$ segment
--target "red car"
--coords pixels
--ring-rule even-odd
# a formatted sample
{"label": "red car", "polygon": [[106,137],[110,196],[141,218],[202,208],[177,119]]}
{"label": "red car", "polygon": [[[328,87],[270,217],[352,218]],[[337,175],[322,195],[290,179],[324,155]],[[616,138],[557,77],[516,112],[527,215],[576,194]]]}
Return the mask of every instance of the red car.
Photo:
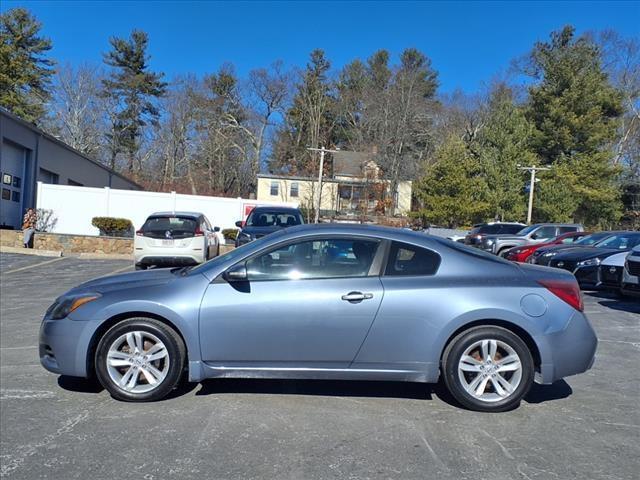
{"label": "red car", "polygon": [[526,245],[514,247],[508,250],[504,256],[508,260],[524,263],[535,250],[542,247],[553,245],[566,244],[570,244],[580,239],[581,238],[590,234],[590,232],[570,232],[558,236],[552,239],[547,242],[529,245]]}

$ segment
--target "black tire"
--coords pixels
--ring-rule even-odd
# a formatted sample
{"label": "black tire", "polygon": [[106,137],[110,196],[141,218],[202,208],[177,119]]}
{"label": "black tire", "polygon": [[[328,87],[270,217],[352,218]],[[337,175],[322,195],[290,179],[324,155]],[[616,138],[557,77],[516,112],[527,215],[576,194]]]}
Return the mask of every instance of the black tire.
{"label": "black tire", "polygon": [[[534,380],[534,363],[530,350],[522,339],[509,330],[496,326],[477,326],[465,331],[456,336],[447,346],[442,357],[442,373],[445,385],[452,396],[463,406],[471,410],[485,412],[501,412],[510,410],[518,406],[523,397],[529,392]],[[461,358],[466,349],[478,341],[492,339],[503,342],[513,349],[520,359],[521,367],[521,378],[519,384],[511,394],[504,399],[490,402],[476,398],[466,391],[459,377],[458,366]]]}
{"label": "black tire", "polygon": [[497,254],[499,257],[504,258],[507,251],[511,249],[513,247],[504,247],[499,250]]}
{"label": "black tire", "polygon": [[[162,322],[154,319],[140,317],[128,319],[118,323],[109,329],[100,340],[96,350],[95,359],[95,369],[97,378],[102,385],[115,399],[133,402],[147,402],[160,400],[168,395],[178,384],[181,379],[186,363],[186,348],[181,338],[176,331]],[[136,331],[148,333],[154,336],[164,344],[168,355],[168,365],[164,379],[150,391],[140,393],[127,391],[116,384],[115,380],[111,377],[107,364],[107,355],[112,344],[125,334]],[[147,382],[142,373],[137,372],[140,383]]]}

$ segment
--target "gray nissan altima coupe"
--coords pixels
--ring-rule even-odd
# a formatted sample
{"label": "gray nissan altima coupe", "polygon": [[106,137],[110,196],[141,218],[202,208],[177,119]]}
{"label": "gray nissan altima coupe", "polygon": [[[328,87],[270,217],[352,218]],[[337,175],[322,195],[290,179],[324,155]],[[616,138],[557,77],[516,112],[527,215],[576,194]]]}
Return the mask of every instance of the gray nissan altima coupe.
{"label": "gray nissan altima coupe", "polygon": [[41,326],[39,352],[42,365],[54,374],[97,378],[114,398],[130,401],[153,401],[167,396],[187,371],[190,382],[219,377],[376,380],[436,383],[441,376],[452,396],[464,407],[481,411],[503,411],[517,406],[535,379],[544,385],[591,368],[598,340],[583,310],[578,284],[569,272],[526,264],[516,264],[452,241],[404,230],[368,226],[331,224],[295,226],[254,241],[197,267],[151,270],[103,277],[78,286],[59,297],[47,311]]}

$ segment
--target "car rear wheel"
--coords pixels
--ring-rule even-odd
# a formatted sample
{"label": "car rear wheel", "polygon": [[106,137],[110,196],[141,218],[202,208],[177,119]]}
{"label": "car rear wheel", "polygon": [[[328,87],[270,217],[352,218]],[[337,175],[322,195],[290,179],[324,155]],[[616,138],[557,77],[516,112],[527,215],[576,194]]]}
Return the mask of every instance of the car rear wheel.
{"label": "car rear wheel", "polygon": [[134,318],[120,322],[107,331],[101,339],[97,347],[95,361],[97,377],[101,384],[116,399],[136,402],[160,400],[176,387],[182,375],[186,359],[186,350],[182,340],[176,331],[158,320],[147,318]]}
{"label": "car rear wheel", "polygon": [[442,368],[445,384],[452,395],[460,404],[472,410],[488,412],[499,412],[509,410],[517,406],[530,389],[534,378],[534,365],[531,353],[525,343],[514,333],[504,328],[495,326],[481,326],[472,328],[460,334],[449,343],[443,355]]}

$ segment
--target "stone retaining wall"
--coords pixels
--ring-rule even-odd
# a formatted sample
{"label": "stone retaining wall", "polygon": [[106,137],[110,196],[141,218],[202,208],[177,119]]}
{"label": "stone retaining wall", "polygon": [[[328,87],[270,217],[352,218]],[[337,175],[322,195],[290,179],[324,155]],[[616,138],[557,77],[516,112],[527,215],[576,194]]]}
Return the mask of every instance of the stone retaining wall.
{"label": "stone retaining wall", "polygon": [[[34,250],[61,251],[65,254],[106,254],[133,255],[133,239],[129,238],[98,236],[75,235],[37,232],[34,237]],[[23,248],[22,240],[22,231],[7,230],[0,230],[0,246]],[[220,254],[226,253],[234,248],[233,244],[220,245]]]}
{"label": "stone retaining wall", "polygon": [[[34,237],[34,249],[38,250],[61,251],[65,254],[78,254],[82,253],[95,254],[119,254],[132,255],[133,251],[133,239],[116,237],[75,235],[37,232]],[[0,230],[0,245],[12,247],[22,247],[22,231]]]}

